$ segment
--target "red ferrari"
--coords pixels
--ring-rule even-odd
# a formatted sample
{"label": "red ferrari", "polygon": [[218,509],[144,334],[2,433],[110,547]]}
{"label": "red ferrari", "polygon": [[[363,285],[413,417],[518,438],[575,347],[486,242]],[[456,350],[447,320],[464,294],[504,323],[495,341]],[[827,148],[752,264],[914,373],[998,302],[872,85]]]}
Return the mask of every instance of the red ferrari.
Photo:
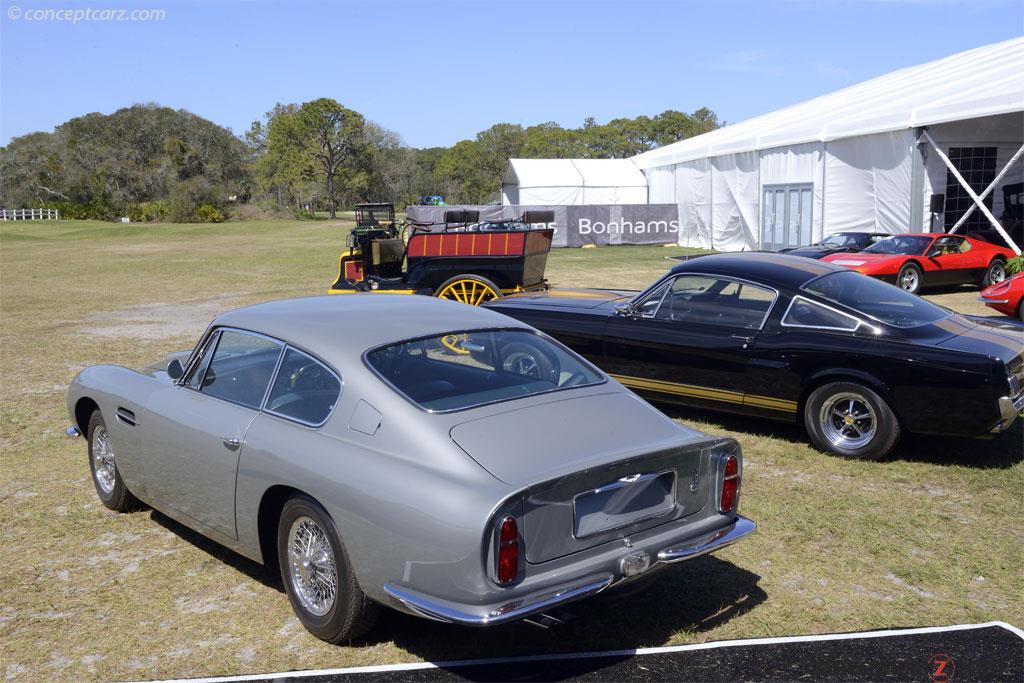
{"label": "red ferrari", "polygon": [[1017,274],[1002,282],[991,286],[982,291],[979,300],[992,309],[1009,316],[1015,316],[1024,322],[1024,272]]}
{"label": "red ferrari", "polygon": [[832,254],[821,259],[897,285],[905,291],[916,294],[922,287],[971,283],[987,286],[999,283],[1006,279],[1006,262],[1015,255],[1011,250],[974,238],[942,233],[897,234],[879,241],[856,254]]}

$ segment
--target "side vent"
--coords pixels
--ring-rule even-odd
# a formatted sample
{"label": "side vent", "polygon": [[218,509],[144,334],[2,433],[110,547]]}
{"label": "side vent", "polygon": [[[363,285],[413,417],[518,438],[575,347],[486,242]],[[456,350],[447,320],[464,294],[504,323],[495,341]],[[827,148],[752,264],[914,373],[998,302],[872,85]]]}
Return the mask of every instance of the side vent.
{"label": "side vent", "polygon": [[121,422],[131,427],[135,427],[137,423],[135,413],[132,411],[123,407],[118,407],[116,410],[116,418]]}

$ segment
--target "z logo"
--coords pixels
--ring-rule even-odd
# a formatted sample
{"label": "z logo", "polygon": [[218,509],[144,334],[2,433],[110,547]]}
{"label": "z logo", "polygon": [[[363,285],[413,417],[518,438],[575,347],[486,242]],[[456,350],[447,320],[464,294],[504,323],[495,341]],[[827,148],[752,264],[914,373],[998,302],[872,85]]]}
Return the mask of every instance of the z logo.
{"label": "z logo", "polygon": [[929,661],[930,671],[930,680],[935,683],[946,683],[953,680],[955,666],[953,658],[946,654],[934,654]]}

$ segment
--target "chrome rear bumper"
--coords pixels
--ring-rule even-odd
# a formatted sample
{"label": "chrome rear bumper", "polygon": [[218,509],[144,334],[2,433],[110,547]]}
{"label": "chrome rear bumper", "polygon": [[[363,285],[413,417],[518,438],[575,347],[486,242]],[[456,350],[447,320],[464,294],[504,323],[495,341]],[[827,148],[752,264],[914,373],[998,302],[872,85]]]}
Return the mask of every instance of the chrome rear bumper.
{"label": "chrome rear bumper", "polygon": [[[384,585],[384,591],[409,611],[420,616],[448,623],[480,627],[512,622],[598,593],[628,577],[616,571],[588,576],[572,583],[542,592],[534,593],[501,605],[464,605],[422,594],[410,588],[389,583]],[[738,515],[733,523],[689,544],[665,548],[656,553],[654,560],[644,575],[660,565],[666,565],[694,558],[727,547],[756,530],[756,523]]]}

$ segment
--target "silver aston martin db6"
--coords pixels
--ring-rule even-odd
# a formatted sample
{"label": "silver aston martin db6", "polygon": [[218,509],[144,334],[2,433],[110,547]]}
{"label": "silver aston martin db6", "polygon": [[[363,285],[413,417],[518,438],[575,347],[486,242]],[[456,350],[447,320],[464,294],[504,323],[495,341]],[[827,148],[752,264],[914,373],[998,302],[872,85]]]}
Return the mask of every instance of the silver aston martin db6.
{"label": "silver aston martin db6", "polygon": [[276,301],[231,311],[214,320],[193,351],[170,355],[162,364],[137,371],[107,364],[88,368],[75,377],[67,393],[72,435],[85,434],[94,487],[105,506],[123,512],[145,503],[244,556],[278,567],[296,615],[315,636],[335,643],[357,637],[371,626],[379,604],[445,622],[483,626],[523,619],[542,620],[556,607],[730,544],[753,531],[755,525],[737,513],[743,462],[738,443],[680,427],[567,348],[530,327],[492,311],[425,296],[356,295]]}

